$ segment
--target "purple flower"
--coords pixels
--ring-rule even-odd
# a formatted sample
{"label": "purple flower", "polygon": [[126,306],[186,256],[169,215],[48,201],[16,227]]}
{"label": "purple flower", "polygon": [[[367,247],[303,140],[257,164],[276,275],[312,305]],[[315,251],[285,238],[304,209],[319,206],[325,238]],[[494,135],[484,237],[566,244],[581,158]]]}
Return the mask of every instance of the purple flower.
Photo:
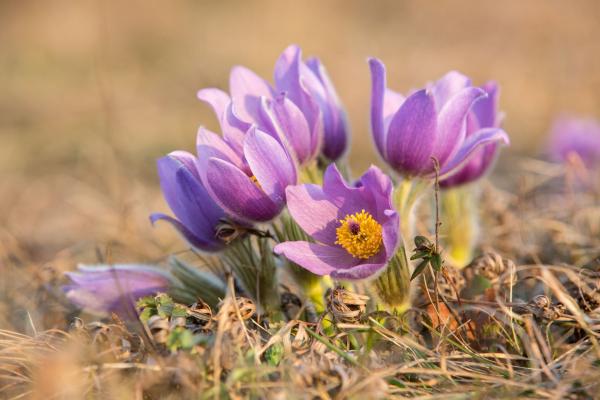
{"label": "purple flower", "polygon": [[123,264],[111,266],[86,266],[80,265],[77,272],[69,272],[65,274],[70,278],[71,283],[63,288],[67,297],[72,303],[93,313],[102,314],[114,312],[122,316],[132,316],[135,309],[135,302],[141,297],[167,291],[174,284],[171,277],[161,269],[145,265],[133,265]]}
{"label": "purple flower", "polygon": [[398,172],[408,176],[431,177],[434,173],[433,156],[437,159],[440,165],[440,176],[444,177],[457,171],[477,149],[486,144],[503,142],[508,143],[508,137],[504,131],[495,127],[480,129],[467,137],[466,120],[469,112],[476,102],[487,96],[484,90],[472,86],[468,78],[456,72],[450,72],[427,88],[416,91],[406,97],[392,91],[386,87],[386,75],[384,63],[376,59],[369,59],[372,78],[372,93],[371,116],[372,131],[377,150],[385,161]]}
{"label": "purple flower", "polygon": [[245,135],[242,144],[242,154],[240,154],[221,137],[203,128],[199,130],[197,140],[198,162],[198,170],[205,186],[212,199],[224,209],[229,216],[236,220],[248,222],[263,222],[271,220],[279,214],[285,205],[285,187],[297,184],[297,168],[294,159],[280,143],[268,134],[252,126]]}
{"label": "purple flower", "polygon": [[312,126],[317,123],[320,113],[323,119],[323,147],[322,152],[329,160],[337,160],[345,153],[348,143],[348,128],[345,112],[332,83],[324,67],[318,58],[310,58],[303,63],[301,49],[297,46],[292,45],[285,50],[277,61],[275,68],[275,83],[277,92],[285,92],[300,108]]}
{"label": "purple flower", "polygon": [[246,67],[237,66],[232,69],[230,77],[230,95],[218,89],[204,89],[198,92],[198,98],[212,106],[220,122],[225,141],[241,154],[244,134],[252,124],[268,133],[293,151],[294,155],[301,166],[309,163],[322,151],[328,158],[335,160],[343,154],[347,146],[347,127],[345,115],[333,86],[324,68],[317,59],[310,59],[306,63],[301,60],[301,49],[296,46],[290,46],[281,55],[275,66],[275,88]]}
{"label": "purple flower", "polygon": [[[491,81],[480,87],[487,93],[487,97],[477,101],[472,107],[466,119],[466,138],[476,134],[481,130],[488,128],[499,128],[504,115],[498,111],[499,88],[495,82]],[[472,182],[477,180],[490,170],[497,156],[499,148],[499,142],[492,142],[482,146],[475,150],[469,160],[453,174],[440,182],[440,186],[445,188],[454,187]]]}
{"label": "purple flower", "polygon": [[285,255],[289,260],[318,275],[329,275],[338,279],[362,279],[372,276],[383,269],[395,252],[399,241],[399,216],[393,208],[391,196],[393,188],[390,178],[373,165],[360,179],[360,186],[347,185],[334,163],[325,171],[323,187],[311,184],[292,186],[287,188],[288,208],[293,218],[315,242],[295,241],[278,244],[274,249],[275,253]]}
{"label": "purple flower", "polygon": [[566,162],[574,155],[580,158],[588,169],[600,166],[600,123],[593,119],[585,119],[563,116],[556,120],[551,130],[551,134],[549,148],[550,155],[553,160],[560,162]]}
{"label": "purple flower", "polygon": [[201,180],[197,168],[197,159],[192,154],[182,151],[176,151],[158,160],[157,164],[161,187],[164,197],[174,214],[176,218],[160,213],[155,213],[150,216],[152,224],[159,220],[170,222],[191,246],[204,251],[218,251],[225,245],[216,235],[217,226],[225,216],[223,209],[212,199]]}

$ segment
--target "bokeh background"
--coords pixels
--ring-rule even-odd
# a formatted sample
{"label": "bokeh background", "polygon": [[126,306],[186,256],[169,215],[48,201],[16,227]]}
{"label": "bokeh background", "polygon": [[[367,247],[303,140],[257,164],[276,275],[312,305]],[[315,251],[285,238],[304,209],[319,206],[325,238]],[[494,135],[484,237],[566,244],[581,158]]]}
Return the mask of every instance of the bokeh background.
{"label": "bokeh background", "polygon": [[541,155],[549,125],[557,112],[600,115],[600,1],[519,0],[499,1],[226,1],[56,0],[52,1],[1,1],[0,11],[0,327],[28,330],[61,326],[60,313],[48,313],[40,304],[60,304],[45,287],[60,280],[62,271],[74,268],[77,262],[152,262],[164,260],[167,253],[185,248],[166,225],[152,229],[147,218],[149,212],[168,210],[159,193],[154,159],[174,149],[193,150],[197,126],[202,124],[216,130],[218,126],[210,109],[195,99],[197,89],[210,86],[227,88],[229,69],[236,64],[246,65],[269,80],[278,54],[291,42],[302,46],[306,55],[318,55],[326,66],[349,113],[353,146],[348,158],[356,172],[376,161],[368,129],[370,81],[366,58],[375,55],[387,63],[390,85],[401,92],[418,87],[453,68],[467,73],[478,83],[493,78],[502,84],[501,104],[507,115],[505,127],[513,143],[500,160],[506,165],[513,155]]}

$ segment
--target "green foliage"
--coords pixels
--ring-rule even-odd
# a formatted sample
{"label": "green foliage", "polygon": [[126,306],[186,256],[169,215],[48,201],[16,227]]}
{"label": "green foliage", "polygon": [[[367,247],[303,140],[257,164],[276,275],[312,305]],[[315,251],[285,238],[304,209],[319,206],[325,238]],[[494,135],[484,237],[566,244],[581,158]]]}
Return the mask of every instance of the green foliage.
{"label": "green foliage", "polygon": [[429,264],[436,271],[440,271],[443,265],[443,261],[441,255],[437,250],[435,244],[433,243],[427,238],[423,236],[416,236],[414,239],[415,248],[411,257],[410,260],[421,260],[413,272],[410,279],[412,281],[421,274]]}

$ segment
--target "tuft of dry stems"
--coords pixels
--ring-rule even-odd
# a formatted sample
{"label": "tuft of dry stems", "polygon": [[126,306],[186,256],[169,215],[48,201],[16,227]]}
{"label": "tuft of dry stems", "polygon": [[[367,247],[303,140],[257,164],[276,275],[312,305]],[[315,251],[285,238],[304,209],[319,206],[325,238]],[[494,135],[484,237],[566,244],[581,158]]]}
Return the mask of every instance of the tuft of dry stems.
{"label": "tuft of dry stems", "polygon": [[[83,314],[79,320],[54,289],[61,283],[51,269],[41,270],[32,260],[25,245],[4,236],[0,243],[1,261],[10,280],[24,274],[33,279],[0,292],[3,327],[20,320],[19,330],[0,330],[0,398],[117,398],[121,399],[308,398],[336,399],[365,398],[541,398],[592,399],[600,392],[600,210],[596,194],[580,190],[575,197],[560,183],[563,175],[525,159],[516,194],[487,186],[484,191],[482,253],[463,271],[445,265],[436,282],[433,274],[425,274],[427,294],[401,317],[377,311],[366,294],[350,286],[333,288],[325,298],[326,312],[315,320],[304,321],[306,306],[292,291],[285,291],[281,303],[284,322],[268,321],[260,315],[261,305],[240,296],[231,276],[227,276],[226,293],[221,302],[185,304],[186,317],[152,317],[145,323],[128,324],[114,317],[99,321]],[[202,339],[185,349],[172,345],[172,334],[186,329]],[[75,259],[73,252],[54,262],[52,268],[61,268]],[[10,312],[19,307],[29,310],[18,318]],[[99,257],[109,257],[112,251],[100,250]],[[44,330],[48,326],[61,326],[65,330]],[[192,254],[186,254],[191,263],[197,258]]]}

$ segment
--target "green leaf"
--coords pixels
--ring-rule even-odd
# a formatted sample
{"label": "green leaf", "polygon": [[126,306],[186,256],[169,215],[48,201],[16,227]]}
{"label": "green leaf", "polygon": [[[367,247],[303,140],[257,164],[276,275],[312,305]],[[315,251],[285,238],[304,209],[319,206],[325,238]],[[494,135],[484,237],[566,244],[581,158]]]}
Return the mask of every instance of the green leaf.
{"label": "green leaf", "polygon": [[276,343],[267,349],[265,353],[265,358],[268,364],[272,366],[278,366],[283,357],[284,353],[284,349],[282,343]]}
{"label": "green leaf", "polygon": [[431,257],[431,252],[427,251],[417,251],[411,256],[410,260],[414,260],[422,258],[427,258]]}
{"label": "green leaf", "polygon": [[139,317],[142,322],[147,322],[152,316],[157,314],[156,309],[157,308],[151,307],[147,307],[143,309]]}
{"label": "green leaf", "polygon": [[169,318],[172,314],[175,303],[173,301],[171,297],[166,294],[162,293],[156,296],[157,306],[157,311],[158,315],[162,318]]}
{"label": "green leaf", "polygon": [[442,267],[442,259],[440,254],[438,253],[434,253],[430,259],[430,261],[432,268],[436,271],[440,271]]}
{"label": "green leaf", "polygon": [[432,245],[431,241],[427,238],[428,237],[417,235],[419,236],[415,236],[414,240],[415,246],[419,249],[426,247],[431,247]]}
{"label": "green leaf", "polygon": [[429,262],[429,259],[425,259],[419,263],[413,272],[413,273],[410,280],[414,280],[417,276],[421,274]]}

